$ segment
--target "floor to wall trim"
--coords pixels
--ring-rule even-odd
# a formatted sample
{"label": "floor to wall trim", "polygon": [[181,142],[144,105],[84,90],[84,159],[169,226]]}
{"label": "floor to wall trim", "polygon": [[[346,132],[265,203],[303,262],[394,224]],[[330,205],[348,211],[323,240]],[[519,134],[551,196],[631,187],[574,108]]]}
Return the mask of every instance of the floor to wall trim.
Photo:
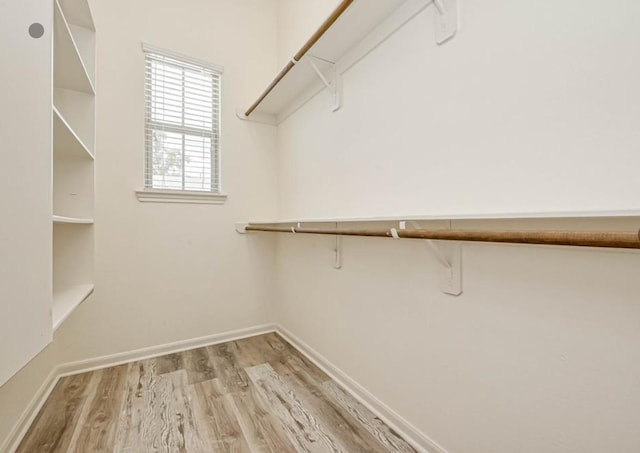
{"label": "floor to wall trim", "polygon": [[55,386],[59,379],[57,367],[54,367],[50,372],[34,395],[10,432],[8,436],[0,446],[0,452],[7,453],[15,451],[24,436]]}
{"label": "floor to wall trim", "polygon": [[248,328],[186,340],[125,352],[58,365],[51,371],[14,426],[5,440],[0,446],[0,453],[13,453],[18,447],[30,426],[57,383],[63,377],[101,369],[134,361],[141,360],[201,347],[238,340],[275,331],[277,327],[273,324],[266,324]]}
{"label": "floor to wall trim", "polygon": [[184,351],[197,348],[241,339],[276,331],[276,326],[273,324],[265,324],[258,326],[207,336],[156,346],[79,361],[67,363],[58,367],[59,376],[62,377],[92,371],[136,361]]}
{"label": "floor to wall trim", "polygon": [[294,334],[278,324],[276,332],[345,389],[389,426],[393,429],[415,448],[426,453],[448,453],[444,449],[386,405],[344,372]]}
{"label": "floor to wall trim", "polygon": [[15,451],[32,423],[57,383],[62,377],[87,372],[131,362],[216,344],[232,341],[272,332],[276,332],[344,388],[407,441],[420,451],[427,453],[447,453],[444,449],[378,399],[358,383],[295,335],[283,327],[275,324],[266,324],[249,328],[156,346],[79,361],[59,365],[52,370],[32,399],[5,441],[0,447],[0,452],[11,453]]}

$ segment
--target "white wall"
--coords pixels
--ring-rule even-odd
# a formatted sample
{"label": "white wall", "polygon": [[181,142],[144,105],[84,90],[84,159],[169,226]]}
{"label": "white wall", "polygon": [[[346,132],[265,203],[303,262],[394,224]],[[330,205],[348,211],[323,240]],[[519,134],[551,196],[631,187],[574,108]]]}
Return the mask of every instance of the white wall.
{"label": "white wall", "polygon": [[[0,440],[4,438],[53,365],[259,325],[271,321],[266,307],[273,296],[274,241],[270,238],[247,238],[235,234],[234,221],[255,215],[276,216],[275,129],[237,120],[234,110],[248,103],[253,93],[262,89],[262,81],[276,72],[276,0],[188,0],[177,2],[169,0],[91,1],[97,30],[97,99],[96,234],[95,293],[57,330],[53,345],[0,390]],[[141,41],[225,66],[222,117],[222,168],[223,190],[230,195],[225,205],[152,204],[138,202],[133,191],[143,186],[144,118],[144,63]]]}
{"label": "white wall", "polygon": [[[52,247],[51,198],[51,80],[51,23],[53,19],[52,4],[44,4],[38,0],[29,0],[22,2],[0,2],[0,55],[4,66],[0,73],[0,86],[4,87],[0,99],[0,128],[2,165],[0,163],[0,257],[0,386],[48,344],[52,337],[51,318],[52,265],[50,259]],[[30,25],[37,22],[45,28],[45,34],[36,40],[28,32]]]}
{"label": "white wall", "polygon": [[[420,214],[429,213],[444,214],[637,209],[640,181],[635,170],[640,164],[638,119],[640,115],[640,59],[631,56],[637,54],[640,35],[634,21],[640,11],[638,2],[618,0],[613,8],[602,8],[599,1],[534,2],[498,0],[480,2],[460,0],[461,26],[457,37],[440,47],[434,43],[432,7],[426,9],[368,57],[344,74],[344,107],[333,115],[327,107],[329,95],[323,92],[280,126],[278,147],[281,173],[280,212],[283,217],[386,215],[393,213]],[[329,174],[332,181],[318,190]]]}
{"label": "white wall", "polygon": [[[319,94],[278,128],[280,218],[301,218],[625,209],[637,209],[639,152],[640,63],[637,57],[640,30],[633,24],[640,8],[635,2],[619,1],[605,9],[600,2],[461,1],[461,30],[456,38],[440,48],[434,44],[432,8],[428,8],[344,75],[344,108],[332,115],[325,93]],[[637,412],[640,402],[640,323],[639,284],[640,254],[633,252],[499,245],[464,245],[463,296],[444,296],[438,289],[436,261],[419,241],[343,238],[343,269],[333,270],[332,238],[282,235],[278,239],[278,322],[347,373],[423,433],[451,453],[564,452],[640,452],[640,429]],[[637,230],[640,218],[626,220],[453,222],[453,228],[580,228]]]}
{"label": "white wall", "polygon": [[[425,11],[345,75],[345,108],[330,115],[322,93],[278,128],[278,164],[275,159],[276,131],[266,126],[238,122],[233,109],[246,106],[338,2],[273,1],[165,0],[92,2],[98,33],[98,90],[96,240],[96,291],[56,333],[54,343],[0,390],[0,440],[4,437],[54,364],[186,339],[277,320],[450,452],[634,452],[640,449],[638,421],[640,356],[639,257],[636,253],[502,245],[467,245],[464,251],[464,294],[456,299],[439,292],[434,260],[419,242],[352,238],[344,240],[344,267],[334,271],[331,238],[236,235],[232,224],[239,219],[275,217],[278,198],[280,216],[339,216],[595,209],[633,207],[637,167],[638,71],[635,3],[619,1],[613,9],[596,2],[462,2],[461,34],[442,48],[433,44],[432,10]],[[132,192],[142,185],[143,145],[143,66],[141,41],[225,65],[223,180],[230,199],[225,206],[140,204]],[[574,227],[634,229],[640,219],[591,221],[455,222],[454,227]]]}
{"label": "white wall", "polygon": [[[249,90],[254,90],[263,74],[275,72],[276,24],[275,2],[248,0],[237,2],[198,0],[177,3],[169,0],[128,1],[92,2],[98,36],[96,251],[96,289],[94,299],[82,306],[61,331],[60,338],[67,346],[65,356],[76,359],[149,346],[257,325],[267,321],[266,303],[271,297],[273,248],[271,241],[258,239],[250,245],[234,232],[234,222],[255,212],[273,213],[276,208],[274,151],[275,132],[269,127],[241,122],[235,116],[235,109]],[[133,191],[141,188],[143,179],[144,63],[141,41],[225,66],[222,107],[222,190],[230,195],[225,206],[206,205],[139,203]]]}
{"label": "white wall", "polygon": [[314,0],[310,1],[292,0],[277,0],[278,28],[278,35],[277,60],[279,69],[285,66],[307,41],[311,35],[324,21],[331,13],[340,2],[340,0]]}

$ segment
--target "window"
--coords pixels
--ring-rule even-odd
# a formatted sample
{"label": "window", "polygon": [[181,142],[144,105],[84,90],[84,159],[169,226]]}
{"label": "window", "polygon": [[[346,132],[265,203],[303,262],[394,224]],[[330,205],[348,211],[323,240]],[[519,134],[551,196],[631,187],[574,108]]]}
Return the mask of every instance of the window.
{"label": "window", "polygon": [[146,147],[145,178],[145,196],[154,191],[197,192],[195,199],[205,199],[199,195],[220,194],[220,91],[222,68],[173,53],[144,45],[146,65],[145,94],[146,111],[145,140]]}

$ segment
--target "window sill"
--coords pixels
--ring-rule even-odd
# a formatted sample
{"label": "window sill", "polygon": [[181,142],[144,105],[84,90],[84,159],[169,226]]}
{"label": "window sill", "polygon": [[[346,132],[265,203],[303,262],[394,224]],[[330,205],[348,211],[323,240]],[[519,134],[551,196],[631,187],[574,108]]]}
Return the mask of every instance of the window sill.
{"label": "window sill", "polygon": [[140,202],[173,203],[209,204],[225,204],[228,195],[221,193],[201,192],[195,191],[179,191],[150,189],[146,189],[142,190],[136,190],[136,196]]}

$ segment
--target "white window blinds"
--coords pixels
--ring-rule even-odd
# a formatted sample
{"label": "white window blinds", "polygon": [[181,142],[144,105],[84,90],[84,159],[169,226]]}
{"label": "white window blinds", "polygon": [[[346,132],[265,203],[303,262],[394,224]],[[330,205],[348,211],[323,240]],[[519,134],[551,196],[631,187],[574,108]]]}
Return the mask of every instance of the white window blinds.
{"label": "white window blinds", "polygon": [[146,69],[145,93],[146,113],[145,139],[146,143],[145,188],[187,191],[220,192],[219,150],[220,142],[220,87],[222,68],[169,52],[144,45]]}

